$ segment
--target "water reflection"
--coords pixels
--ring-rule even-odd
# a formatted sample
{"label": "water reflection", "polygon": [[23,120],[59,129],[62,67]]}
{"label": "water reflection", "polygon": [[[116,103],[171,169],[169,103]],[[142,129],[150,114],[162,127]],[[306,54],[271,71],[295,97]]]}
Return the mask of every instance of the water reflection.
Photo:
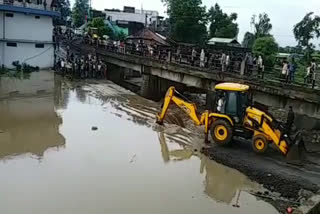
{"label": "water reflection", "polygon": [[[200,174],[205,174],[205,182],[204,180],[205,191],[204,192],[211,198],[218,202],[223,202],[227,204],[231,204],[232,202],[236,204],[239,200],[241,196],[241,190],[250,190],[258,188],[258,184],[251,181],[244,175],[237,171],[217,163],[211,160],[207,157],[197,152],[192,151],[191,148],[178,141],[172,140],[172,136],[166,134],[161,131],[158,136],[161,147],[161,151],[162,157],[164,162],[188,160],[193,156],[197,156],[201,159],[200,170]],[[176,149],[168,149],[173,146],[176,147],[177,143],[180,147]],[[171,141],[174,145],[169,145]]]}
{"label": "water reflection", "polygon": [[[59,132],[59,127],[63,120],[56,114],[54,106],[53,87],[52,81],[47,81],[48,79],[39,80],[39,74],[35,73],[36,74],[31,74],[30,79],[19,87],[16,87],[16,81],[4,81],[2,78],[2,89],[7,89],[5,94],[1,94],[7,98],[0,100],[0,159],[9,159],[15,156],[26,154],[34,154],[38,159],[42,158],[46,150],[50,148],[55,148],[57,149],[64,148],[65,140],[63,136]],[[23,89],[28,87],[28,93]],[[34,84],[34,80],[39,83]],[[12,94],[13,89],[16,93]]]}
{"label": "water reflection", "polygon": [[[34,214],[51,213],[75,213],[79,214],[96,213],[173,213],[177,214],[198,213],[255,213],[258,208],[261,214],[277,213],[274,208],[250,195],[246,192],[239,194],[241,190],[252,189],[255,185],[239,172],[215,163],[203,156],[191,146],[195,133],[180,129],[170,128],[170,130],[156,131],[149,127],[154,124],[154,116],[157,109],[157,104],[130,93],[111,83],[88,85],[82,87],[63,81],[58,77],[50,78],[35,84],[31,76],[31,85],[37,85],[37,90],[27,94],[20,90],[17,96],[12,96],[0,101],[0,160],[6,160],[12,157],[15,161],[0,162],[0,201],[1,213],[30,213]],[[40,163],[29,158],[17,158],[17,155],[23,155],[32,153],[39,159],[43,158]],[[237,209],[228,205],[236,203],[238,194],[241,208]],[[59,152],[45,153],[49,148],[64,149]],[[100,128],[96,131],[90,130],[93,125]],[[65,140],[68,145],[65,149]]]}
{"label": "water reflection", "polygon": [[65,90],[64,88],[64,84],[67,82],[64,82],[62,77],[58,75],[54,75],[54,104],[56,109],[66,109],[67,106],[69,102],[69,90]]}

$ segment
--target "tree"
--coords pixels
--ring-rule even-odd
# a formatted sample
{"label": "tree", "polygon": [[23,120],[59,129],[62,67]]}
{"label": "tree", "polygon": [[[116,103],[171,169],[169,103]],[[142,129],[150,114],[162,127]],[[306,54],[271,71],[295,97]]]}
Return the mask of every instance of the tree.
{"label": "tree", "polygon": [[73,23],[75,27],[79,27],[83,25],[84,24],[88,14],[88,10],[89,6],[88,0],[76,0],[73,7],[72,11],[72,15]]}
{"label": "tree", "polygon": [[263,14],[259,14],[259,18],[260,19],[256,20],[256,15],[253,15],[251,20],[251,24],[254,28],[254,32],[255,36],[256,39],[262,37],[269,36],[272,29],[272,24],[269,22],[271,21],[267,14],[265,13],[261,13]]}
{"label": "tree", "polygon": [[307,60],[310,60],[311,56],[312,53],[314,49],[314,45],[311,41],[312,39],[320,37],[320,17],[318,16],[313,16],[314,12],[309,12],[311,13],[306,14],[304,18],[300,22],[295,25],[293,30],[295,37],[295,38],[298,42],[299,45],[306,49],[306,56]]}
{"label": "tree", "polygon": [[233,38],[237,37],[239,31],[238,24],[234,22],[237,20],[237,14],[235,13],[231,13],[229,17],[228,14],[224,13],[218,4],[215,4],[215,6],[210,8],[208,12],[208,14],[210,25],[209,29],[210,31],[210,37],[218,37],[229,38]]}
{"label": "tree", "polygon": [[255,41],[255,39],[256,39],[254,34],[249,32],[245,32],[247,33],[244,36],[244,38],[242,44],[243,47],[249,48],[251,49],[252,48]]}
{"label": "tree", "polygon": [[206,7],[201,6],[202,2],[201,0],[162,0],[167,6],[167,12],[169,16],[170,32],[171,37],[176,40],[181,42],[194,43],[203,43],[207,38],[207,30],[206,26],[207,22]]}
{"label": "tree", "polygon": [[55,4],[54,6],[56,7],[57,11],[59,11],[61,15],[60,17],[55,17],[54,20],[54,24],[59,24],[66,25],[67,21],[67,19],[71,14],[70,5],[70,1],[68,0],[55,0]]}
{"label": "tree", "polygon": [[278,45],[275,40],[273,36],[267,36],[265,37],[257,38],[253,46],[253,53],[257,56],[261,55],[263,58],[266,66],[273,66],[275,62],[276,53],[278,52]]}
{"label": "tree", "polygon": [[111,29],[104,23],[104,19],[100,17],[96,18],[93,19],[93,20],[88,23],[88,27],[97,28],[98,34],[99,37],[103,37],[103,35],[113,36],[113,33]]}
{"label": "tree", "polygon": [[251,49],[253,46],[256,40],[257,39],[263,37],[269,36],[271,35],[270,32],[272,29],[272,24],[269,22],[271,21],[267,14],[265,13],[259,14],[258,19],[257,21],[256,19],[256,15],[253,15],[251,19],[251,26],[255,27],[254,28],[254,33],[248,32],[247,31],[245,35],[242,44],[243,46]]}

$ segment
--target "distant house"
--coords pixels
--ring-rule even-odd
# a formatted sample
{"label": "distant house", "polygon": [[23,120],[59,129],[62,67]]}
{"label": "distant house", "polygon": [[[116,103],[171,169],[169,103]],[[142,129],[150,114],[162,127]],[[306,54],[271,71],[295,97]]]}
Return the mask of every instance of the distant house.
{"label": "distant house", "polygon": [[152,45],[169,46],[170,46],[170,41],[165,37],[146,28],[143,29],[135,34],[128,37],[127,38],[126,40],[129,42],[133,43],[137,43],[143,41],[144,44]]}
{"label": "distant house", "polygon": [[17,61],[41,68],[46,68],[53,67],[54,59],[53,23],[53,17],[60,17],[60,13],[53,10],[52,0],[40,1],[7,1],[0,0],[0,65],[3,65],[9,68],[14,68],[13,62]]}
{"label": "distant house", "polygon": [[116,21],[127,22],[133,22],[142,24],[144,27],[148,27],[157,26],[162,18],[159,14],[158,11],[147,10],[143,10],[143,9],[139,10],[133,7],[124,6],[123,10],[122,11],[117,9],[106,9],[103,11],[105,14],[106,19],[112,22],[118,22]]}
{"label": "distant house", "polygon": [[226,46],[234,46],[239,47],[242,45],[235,39],[225,38],[221,38],[213,37],[215,38],[211,38],[208,42],[208,45]]}

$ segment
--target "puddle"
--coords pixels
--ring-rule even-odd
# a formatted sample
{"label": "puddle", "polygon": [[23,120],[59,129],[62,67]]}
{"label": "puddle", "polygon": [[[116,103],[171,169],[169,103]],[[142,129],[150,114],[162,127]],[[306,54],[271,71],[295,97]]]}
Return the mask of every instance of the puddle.
{"label": "puddle", "polygon": [[[237,171],[211,161],[197,151],[197,135],[185,129],[169,126],[164,129],[154,126],[154,114],[157,110],[157,104],[142,98],[112,83],[87,84],[82,87],[69,85],[50,73],[44,72],[51,80],[38,78],[36,85],[31,74],[30,80],[37,89],[33,92],[29,87],[28,94],[19,89],[19,96],[11,94],[0,100],[0,207],[1,213],[53,214],[86,213],[135,213],[139,214],[160,213],[184,214],[189,213],[234,213],[253,214],[258,212],[262,214],[278,213],[273,206],[249,194],[249,190],[257,190],[262,188]],[[95,132],[91,130],[92,126],[99,127]],[[47,92],[38,94],[39,89]],[[240,205],[239,209],[233,206]],[[51,88],[46,84],[52,84]]]}

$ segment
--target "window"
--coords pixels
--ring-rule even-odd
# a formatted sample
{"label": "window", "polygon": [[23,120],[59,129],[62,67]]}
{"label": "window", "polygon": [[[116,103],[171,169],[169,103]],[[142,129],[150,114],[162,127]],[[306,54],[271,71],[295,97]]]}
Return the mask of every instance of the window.
{"label": "window", "polygon": [[17,43],[8,42],[7,45],[9,47],[17,47]]}
{"label": "window", "polygon": [[226,114],[228,115],[237,116],[237,93],[235,92],[229,92],[228,95],[228,99],[226,105]]}
{"label": "window", "polygon": [[44,44],[35,44],[35,48],[44,48]]}
{"label": "window", "polygon": [[40,16],[35,16],[35,19],[40,19]]}
{"label": "window", "polygon": [[12,13],[6,13],[6,15],[5,13],[6,17],[14,17],[14,14]]}

